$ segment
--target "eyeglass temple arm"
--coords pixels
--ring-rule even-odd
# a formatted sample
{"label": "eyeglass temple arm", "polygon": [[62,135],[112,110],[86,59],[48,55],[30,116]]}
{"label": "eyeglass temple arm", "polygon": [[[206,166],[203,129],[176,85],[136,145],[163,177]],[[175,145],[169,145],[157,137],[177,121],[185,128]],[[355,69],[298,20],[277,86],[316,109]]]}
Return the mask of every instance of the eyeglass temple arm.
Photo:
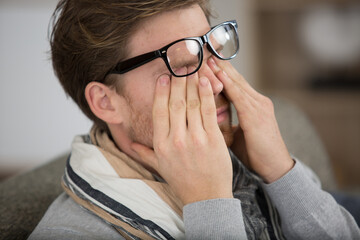
{"label": "eyeglass temple arm", "polygon": [[147,53],[124,61],[117,64],[115,68],[108,73],[110,73],[123,74],[134,69],[143,65],[159,57],[161,57],[161,53],[158,49],[157,51]]}

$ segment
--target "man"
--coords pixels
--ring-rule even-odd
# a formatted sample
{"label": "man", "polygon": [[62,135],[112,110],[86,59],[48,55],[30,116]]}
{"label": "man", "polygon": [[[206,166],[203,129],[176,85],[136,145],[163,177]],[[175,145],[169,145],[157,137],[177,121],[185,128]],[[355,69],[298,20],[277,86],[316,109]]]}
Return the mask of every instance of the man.
{"label": "man", "polygon": [[[234,20],[210,28],[208,21],[210,14],[206,0],[102,1],[64,0],[59,3],[57,11],[60,15],[54,27],[51,43],[54,69],[65,90],[95,123],[89,136],[80,136],[75,138],[62,183],[67,194],[62,194],[52,205],[29,239],[117,239],[122,237],[126,239],[285,239],[352,239],[360,236],[359,230],[351,215],[338,205],[330,195],[321,190],[315,176],[298,161],[291,158],[282,139],[276,121],[271,101],[254,90],[227,60],[235,56],[238,49],[237,25]],[[232,129],[229,102],[234,104],[239,121],[239,127]]]}

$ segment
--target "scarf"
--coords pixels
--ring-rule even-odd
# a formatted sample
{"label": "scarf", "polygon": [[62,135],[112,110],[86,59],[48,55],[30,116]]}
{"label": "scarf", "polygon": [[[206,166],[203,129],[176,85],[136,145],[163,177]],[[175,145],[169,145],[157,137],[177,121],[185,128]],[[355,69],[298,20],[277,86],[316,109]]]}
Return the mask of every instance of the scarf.
{"label": "scarf", "polygon": [[[72,150],[66,165],[65,173],[62,179],[62,185],[67,194],[77,203],[92,213],[98,216],[111,225],[126,239],[185,239],[185,231],[182,216],[182,210],[183,206],[181,202],[172,191],[168,184],[158,177],[152,174],[140,164],[119,150],[107,133],[94,126],[90,132],[90,135],[76,136],[72,144]],[[230,150],[231,157],[233,164],[233,189],[234,197],[240,199],[242,208],[245,227],[248,239],[272,239],[273,231],[272,225],[274,221],[264,216],[272,215],[271,219],[278,219],[277,215],[268,198],[264,195],[258,178],[244,167],[244,166]]]}

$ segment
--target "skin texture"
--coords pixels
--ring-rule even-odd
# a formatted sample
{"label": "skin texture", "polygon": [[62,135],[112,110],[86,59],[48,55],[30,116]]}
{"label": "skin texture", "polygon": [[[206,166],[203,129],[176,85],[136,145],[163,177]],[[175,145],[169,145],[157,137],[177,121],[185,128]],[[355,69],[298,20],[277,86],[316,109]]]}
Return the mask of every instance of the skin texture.
{"label": "skin texture", "polygon": [[[184,204],[215,198],[232,198],[232,166],[227,147],[231,145],[233,150],[247,166],[259,174],[267,182],[273,182],[290,170],[294,164],[283,142],[277,125],[271,101],[254,90],[229,62],[216,59],[204,47],[204,61],[199,71],[191,76],[177,78],[170,75],[162,59],[157,59],[131,71],[121,76],[119,80],[124,87],[122,96],[114,89],[97,82],[90,83],[85,90],[85,95],[91,109],[95,115],[107,123],[115,143],[124,152],[164,179]],[[129,41],[130,58],[159,48],[171,42],[184,37],[200,36],[209,31],[210,27],[203,12],[198,5],[187,8],[163,13],[151,18],[142,25]],[[239,120],[239,126],[233,131],[230,119],[229,99],[234,104]],[[184,68],[178,71],[192,71]]]}

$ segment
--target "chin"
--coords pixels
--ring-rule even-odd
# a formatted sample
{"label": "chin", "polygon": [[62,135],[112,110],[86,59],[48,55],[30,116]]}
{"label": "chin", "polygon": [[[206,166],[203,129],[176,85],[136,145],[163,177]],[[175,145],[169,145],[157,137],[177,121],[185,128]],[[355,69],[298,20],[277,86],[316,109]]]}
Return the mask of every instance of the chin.
{"label": "chin", "polygon": [[[223,115],[222,119],[219,119],[219,113],[218,114],[218,124],[221,131],[223,135],[227,147],[229,147],[233,144],[234,136],[232,124],[232,114],[230,106],[230,102],[223,93],[220,93],[215,99],[215,101],[217,109],[220,109],[227,105],[226,112],[220,113],[222,115]],[[225,118],[224,116],[225,113]]]}
{"label": "chin", "polygon": [[232,144],[234,139],[234,135],[233,132],[223,132],[224,139],[227,146],[228,147],[230,147]]}
{"label": "chin", "polygon": [[228,114],[228,118],[223,122],[219,124],[219,127],[221,131],[224,138],[225,142],[228,148],[229,147],[232,145],[232,144],[234,140],[234,130],[232,126],[231,116],[231,112],[229,109]]}

